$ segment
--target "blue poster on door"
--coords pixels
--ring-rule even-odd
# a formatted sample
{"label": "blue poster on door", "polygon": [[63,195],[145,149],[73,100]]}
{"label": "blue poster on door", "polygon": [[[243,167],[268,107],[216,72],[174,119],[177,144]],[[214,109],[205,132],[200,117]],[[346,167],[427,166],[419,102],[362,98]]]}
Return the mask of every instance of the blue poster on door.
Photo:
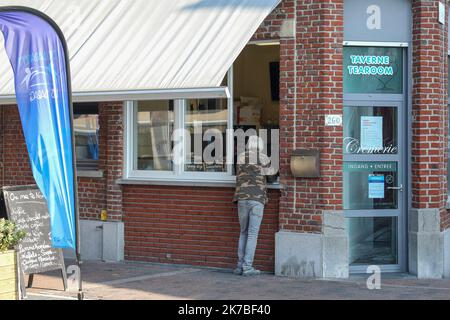
{"label": "blue poster on door", "polygon": [[385,195],[385,179],[384,175],[378,175],[370,174],[368,178],[368,183],[369,187],[368,188],[368,195],[370,199],[384,199]]}

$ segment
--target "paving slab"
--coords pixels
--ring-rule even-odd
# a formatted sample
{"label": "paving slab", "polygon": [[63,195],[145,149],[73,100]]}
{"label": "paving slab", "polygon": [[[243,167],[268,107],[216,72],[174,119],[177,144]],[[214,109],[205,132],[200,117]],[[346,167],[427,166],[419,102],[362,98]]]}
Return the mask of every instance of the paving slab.
{"label": "paving slab", "polygon": [[[145,263],[106,263],[99,261],[95,262],[85,262],[82,269],[85,298],[91,300],[313,300],[347,300],[351,299],[360,300],[382,300],[386,299],[419,300],[437,299],[450,300],[450,279],[434,280],[419,280],[413,276],[405,274],[382,275],[381,290],[368,290],[366,283],[368,275],[355,275],[346,280],[318,279],[303,279],[279,277],[267,273],[254,277],[245,277],[233,275],[230,270],[203,268]],[[33,288],[27,290],[28,294],[27,300],[41,300],[76,299],[76,292],[63,292],[61,276],[58,272],[36,275]],[[68,260],[67,265],[72,264]]]}

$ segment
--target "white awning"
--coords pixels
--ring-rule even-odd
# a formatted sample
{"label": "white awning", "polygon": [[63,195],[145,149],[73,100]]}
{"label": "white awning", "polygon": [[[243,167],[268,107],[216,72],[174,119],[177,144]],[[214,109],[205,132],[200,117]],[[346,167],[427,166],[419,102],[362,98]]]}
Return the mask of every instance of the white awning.
{"label": "white awning", "polygon": [[[113,97],[122,99],[129,95],[142,97],[151,92],[179,91],[188,94],[194,89],[199,92],[219,87],[228,70],[262,22],[280,1],[278,0],[83,0],[0,0],[0,6],[25,6],[34,8],[47,14],[61,27],[68,43],[72,76],[72,84],[75,100],[107,100]],[[0,103],[10,103],[14,95],[13,74],[3,46],[0,44]],[[1,34],[0,42],[4,42]]]}

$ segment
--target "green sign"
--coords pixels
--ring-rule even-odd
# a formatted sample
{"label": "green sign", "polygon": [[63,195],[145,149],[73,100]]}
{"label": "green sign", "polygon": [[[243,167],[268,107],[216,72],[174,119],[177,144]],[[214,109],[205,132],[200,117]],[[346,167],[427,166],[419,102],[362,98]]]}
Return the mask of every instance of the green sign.
{"label": "green sign", "polygon": [[401,48],[375,47],[344,47],[344,93],[380,93],[401,94],[403,91],[403,61]]}

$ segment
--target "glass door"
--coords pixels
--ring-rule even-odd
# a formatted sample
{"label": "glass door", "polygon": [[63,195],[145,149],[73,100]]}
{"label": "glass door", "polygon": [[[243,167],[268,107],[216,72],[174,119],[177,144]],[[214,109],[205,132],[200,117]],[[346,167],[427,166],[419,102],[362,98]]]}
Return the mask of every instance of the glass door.
{"label": "glass door", "polygon": [[405,211],[406,182],[403,163],[405,154],[403,121],[404,117],[404,106],[402,101],[347,101],[344,105],[344,142],[343,147],[344,159],[343,182],[344,206],[349,236],[349,260],[351,272],[361,272],[365,273],[368,265],[376,265],[381,267],[382,271],[391,272],[404,271],[405,261]]}

